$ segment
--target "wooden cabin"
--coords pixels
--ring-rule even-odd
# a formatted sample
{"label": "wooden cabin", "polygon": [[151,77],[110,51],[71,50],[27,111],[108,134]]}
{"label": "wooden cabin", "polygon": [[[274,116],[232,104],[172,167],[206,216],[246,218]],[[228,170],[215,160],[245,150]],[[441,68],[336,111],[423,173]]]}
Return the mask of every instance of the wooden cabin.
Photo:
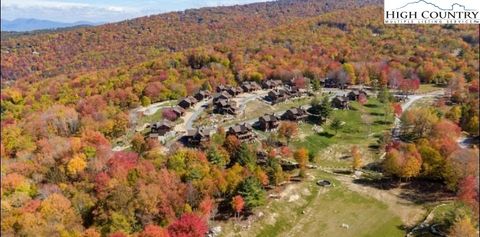
{"label": "wooden cabin", "polygon": [[348,99],[352,101],[357,101],[359,99],[360,95],[364,94],[362,95],[366,97],[367,97],[367,93],[363,90],[354,90],[350,91],[347,95]]}
{"label": "wooden cabin", "polygon": [[284,83],[280,80],[266,80],[262,82],[262,88],[267,89],[272,89],[282,85]]}
{"label": "wooden cabin", "polygon": [[226,86],[222,85],[218,85],[216,88],[216,92],[219,93],[223,91],[226,91],[228,88]]}
{"label": "wooden cabin", "polygon": [[345,96],[337,96],[333,98],[331,102],[332,106],[333,107],[339,109],[348,109],[349,107],[349,101],[347,97]]}
{"label": "wooden cabin", "polygon": [[286,90],[285,90],[288,96],[291,97],[297,97],[301,96],[301,94],[300,89],[295,86],[285,86]]}
{"label": "wooden cabin", "polygon": [[214,130],[209,128],[195,128],[197,129],[192,129],[187,131],[187,133],[184,137],[189,145],[196,146],[202,143],[208,142],[213,134]]}
{"label": "wooden cabin", "polygon": [[200,90],[202,91],[198,91],[194,96],[197,101],[199,101],[210,98],[211,97],[211,93],[209,91],[205,90]]}
{"label": "wooden cabin", "polygon": [[151,137],[162,136],[166,134],[168,132],[172,130],[175,125],[175,124],[168,120],[165,119],[160,122],[155,123],[151,125],[150,126],[150,133],[149,133]]}
{"label": "wooden cabin", "polygon": [[214,109],[215,114],[216,113],[222,114],[226,114],[237,115],[239,111],[239,110],[235,101],[231,100],[219,100],[214,103],[215,108]]}
{"label": "wooden cabin", "polygon": [[178,103],[179,106],[185,109],[187,109],[194,105],[198,102],[193,96],[189,96],[185,98]]}
{"label": "wooden cabin", "polygon": [[276,104],[284,101],[288,99],[289,96],[288,95],[286,91],[282,89],[280,89],[270,90],[267,96],[267,100],[271,102],[273,103],[271,104]]}
{"label": "wooden cabin", "polygon": [[346,89],[348,87],[348,83],[347,82],[343,82],[334,78],[327,78],[326,80],[325,78],[324,87],[327,88],[333,88]]}
{"label": "wooden cabin", "polygon": [[222,91],[222,92],[215,94],[213,98],[213,103],[215,104],[217,101],[222,100],[228,100],[232,98],[232,96],[228,93],[226,91]]}
{"label": "wooden cabin", "polygon": [[247,123],[243,123],[245,124],[238,124],[232,127],[231,126],[227,132],[227,136],[230,135],[236,136],[241,142],[248,142],[252,141],[256,138],[256,134],[253,131],[253,129],[251,125]]}
{"label": "wooden cabin", "polygon": [[296,108],[293,108],[286,111],[281,117],[284,120],[296,121],[300,121],[305,120],[308,116],[308,115],[307,111],[300,107]]}
{"label": "wooden cabin", "polygon": [[238,95],[239,94],[243,93],[243,91],[241,87],[230,87],[225,91],[228,93],[232,96],[233,96],[233,97]]}
{"label": "wooden cabin", "polygon": [[172,111],[178,116],[176,117],[180,117],[184,115],[185,111],[186,110],[182,107],[177,105],[178,106],[173,107]]}
{"label": "wooden cabin", "polygon": [[278,127],[279,123],[279,118],[273,114],[265,114],[265,115],[260,117],[258,122],[259,124],[259,128],[264,131],[275,129]]}
{"label": "wooden cabin", "polygon": [[243,82],[241,87],[244,92],[250,92],[255,91],[261,89],[261,88],[256,82],[252,81],[247,81]]}

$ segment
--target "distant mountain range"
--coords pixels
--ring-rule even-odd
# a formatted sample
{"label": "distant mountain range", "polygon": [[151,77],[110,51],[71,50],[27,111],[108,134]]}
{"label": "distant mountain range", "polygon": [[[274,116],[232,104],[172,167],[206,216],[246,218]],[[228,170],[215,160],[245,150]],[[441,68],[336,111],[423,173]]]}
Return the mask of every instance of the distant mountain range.
{"label": "distant mountain range", "polygon": [[21,18],[19,19],[11,20],[1,19],[1,31],[14,31],[19,32],[39,30],[52,29],[63,28],[67,27],[80,26],[92,26],[102,24],[100,23],[95,23],[83,21],[76,22],[72,23],[68,23],[52,21],[48,20],[32,19],[27,19]]}

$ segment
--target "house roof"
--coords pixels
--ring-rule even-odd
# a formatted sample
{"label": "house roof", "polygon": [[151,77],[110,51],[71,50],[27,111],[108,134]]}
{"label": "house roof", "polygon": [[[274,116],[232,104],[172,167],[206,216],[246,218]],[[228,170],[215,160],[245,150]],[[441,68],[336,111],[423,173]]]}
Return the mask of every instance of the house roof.
{"label": "house roof", "polygon": [[232,131],[236,133],[245,133],[253,130],[252,129],[252,128],[250,124],[245,123],[243,124],[238,124],[230,128],[229,130]]}
{"label": "house roof", "polygon": [[197,100],[197,99],[192,96],[188,96],[186,97],[181,101],[184,101],[191,104],[199,102]]}
{"label": "house roof", "polygon": [[348,98],[344,96],[337,96],[333,99],[335,100],[335,99],[340,101],[343,102],[347,102],[348,100]]}
{"label": "house roof", "polygon": [[198,95],[207,96],[211,94],[210,91],[205,90],[201,90],[197,92],[196,95]]}
{"label": "house roof", "polygon": [[216,99],[222,97],[227,98],[231,98],[232,96],[228,93],[225,91],[221,91],[223,92],[217,93],[214,95],[215,100]]}
{"label": "house roof", "polygon": [[157,127],[155,128],[163,127],[167,127],[169,128],[174,127],[174,123],[168,120],[164,119],[162,121],[154,123],[152,127]]}
{"label": "house roof", "polygon": [[199,135],[203,137],[206,136],[210,136],[210,134],[212,130],[211,128],[197,128],[195,129],[191,129],[187,131],[187,136],[195,136]]}
{"label": "house roof", "polygon": [[306,111],[304,109],[300,108],[293,108],[288,110],[291,111],[292,114],[297,115],[302,115],[306,113]]}
{"label": "house roof", "polygon": [[278,121],[278,117],[272,114],[265,114],[265,115],[260,117],[259,120],[263,120],[267,122],[276,121]]}
{"label": "house roof", "polygon": [[185,112],[185,109],[182,107],[177,105],[177,107],[176,105],[173,109],[174,112],[183,113]]}

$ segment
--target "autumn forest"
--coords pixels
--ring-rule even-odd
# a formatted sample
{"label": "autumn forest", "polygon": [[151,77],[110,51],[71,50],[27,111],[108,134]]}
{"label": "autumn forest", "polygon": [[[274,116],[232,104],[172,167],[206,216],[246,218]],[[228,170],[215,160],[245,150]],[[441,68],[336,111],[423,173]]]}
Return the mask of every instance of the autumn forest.
{"label": "autumn forest", "polygon": [[[1,45],[1,214],[1,233],[5,236],[128,236],[149,237],[212,236],[212,226],[223,226],[223,236],[316,236],[311,234],[270,231],[253,226],[248,233],[235,227],[274,204],[276,195],[289,189],[288,185],[302,185],[320,176],[339,183],[342,188],[349,187],[342,178],[328,167],[347,165],[346,160],[331,161],[332,149],[343,149],[348,158],[347,170],[353,174],[362,171],[371,188],[386,183],[400,189],[421,184],[436,187],[416,194],[422,197],[422,218],[411,224],[398,220],[403,235],[411,231],[432,211],[434,205],[445,204],[452,209],[437,222],[449,236],[476,236],[478,232],[479,208],[478,168],[479,104],[479,25],[383,25],[382,1],[282,0],[274,2],[225,7],[216,7],[161,14],[93,27],[83,27],[69,30],[2,36]],[[270,106],[272,113],[307,105],[309,118],[303,122],[281,121],[277,130],[258,133],[256,142],[243,142],[241,138],[233,135],[227,121],[217,126],[209,141],[194,147],[175,141],[161,141],[136,128],[150,117],[132,111],[177,102],[200,91],[216,93],[221,86],[238,86],[251,81],[260,84],[275,80],[292,84],[309,92],[301,100]],[[330,108],[329,93],[343,93],[341,89],[328,89],[325,80],[367,90],[366,96],[351,102],[348,110]],[[183,119],[167,109],[154,115],[180,126],[187,122],[192,109]],[[420,99],[409,109],[397,95]],[[230,120],[240,123],[253,119],[247,113]],[[378,231],[367,236],[397,236]],[[286,159],[296,164],[294,169],[287,169]],[[261,103],[246,102],[246,110]],[[209,123],[208,119],[198,116],[200,122]],[[332,187],[329,193],[341,192]],[[347,219],[334,224],[340,227]]]}

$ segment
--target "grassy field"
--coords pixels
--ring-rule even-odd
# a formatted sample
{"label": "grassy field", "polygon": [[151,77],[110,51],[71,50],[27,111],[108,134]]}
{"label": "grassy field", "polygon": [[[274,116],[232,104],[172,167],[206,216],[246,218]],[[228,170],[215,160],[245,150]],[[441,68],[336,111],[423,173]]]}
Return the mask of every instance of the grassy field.
{"label": "grassy field", "polygon": [[323,131],[322,133],[317,133],[312,130],[313,125],[305,123],[300,126],[301,133],[300,138],[296,140],[293,144],[296,147],[304,147],[316,154],[321,150],[333,144],[354,144],[365,147],[377,145],[378,138],[392,127],[393,115],[389,115],[385,117],[385,108],[377,99],[370,99],[368,103],[363,106],[355,102],[351,103],[351,110],[336,110],[332,112],[331,118],[338,118],[345,124],[336,132],[329,128],[329,123],[322,125]]}
{"label": "grassy field", "polygon": [[[261,237],[286,236],[303,236],[307,237],[328,236],[373,236],[387,236],[391,237],[404,236],[405,232],[399,228],[401,221],[395,214],[389,211],[386,205],[374,199],[363,196],[346,188],[331,175],[318,170],[311,170],[310,174],[315,176],[309,181],[292,185],[282,192],[285,196],[277,200],[273,200],[259,211],[266,213],[256,221],[248,231],[240,231],[238,224],[229,223],[224,226],[223,236],[257,236]],[[332,180],[335,186],[328,188],[319,187],[314,182],[319,178]],[[342,228],[342,224],[348,224],[350,229]]]}
{"label": "grassy field", "polygon": [[443,87],[444,89],[444,87],[433,84],[422,84],[418,87],[420,88],[415,92],[420,93],[427,93],[442,89]]}

